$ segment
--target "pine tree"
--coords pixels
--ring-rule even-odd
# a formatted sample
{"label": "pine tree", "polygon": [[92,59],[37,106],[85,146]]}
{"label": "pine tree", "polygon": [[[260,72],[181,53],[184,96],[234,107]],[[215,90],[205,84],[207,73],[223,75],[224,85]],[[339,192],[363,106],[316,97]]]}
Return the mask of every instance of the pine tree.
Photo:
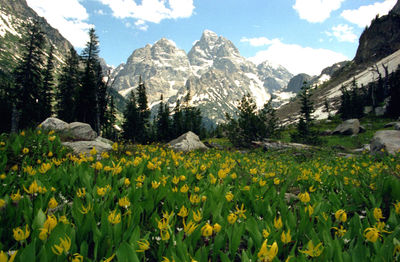
{"label": "pine tree", "polygon": [[114,126],[116,122],[116,111],[113,96],[110,96],[108,100],[108,104],[106,110],[104,114],[104,123],[102,128],[103,132],[103,136],[110,139],[115,140],[117,139],[117,134],[116,130]]}
{"label": "pine tree", "polygon": [[174,110],[173,118],[172,131],[173,135],[175,138],[178,137],[183,134],[183,115],[180,104],[180,100],[178,99],[175,106]]}
{"label": "pine tree", "polygon": [[0,126],[0,133],[7,132],[9,132],[11,128],[11,124],[12,104],[12,91],[13,89],[11,76],[7,75],[6,73],[1,70],[0,71],[0,115],[3,116],[2,119]]}
{"label": "pine tree", "polygon": [[399,117],[400,115],[400,102],[399,104],[400,98],[400,64],[397,69],[391,76],[389,81],[390,89],[389,93],[390,97],[390,98],[387,109],[387,114],[392,117]]}
{"label": "pine tree", "polygon": [[265,138],[269,138],[276,137],[279,135],[278,128],[278,118],[276,115],[276,111],[273,107],[272,104],[273,98],[271,97],[266,104],[265,102],[263,109],[259,112],[258,116],[260,120],[260,124],[262,129],[261,132],[260,137]]}
{"label": "pine tree", "polygon": [[126,106],[126,108],[124,112],[124,121],[122,126],[123,128],[123,137],[127,140],[129,140],[135,143],[139,134],[143,130],[140,130],[139,121],[139,111],[137,106],[136,97],[134,91],[132,91],[130,95],[129,100]]}
{"label": "pine tree", "polygon": [[99,65],[98,57],[99,51],[99,44],[97,36],[94,29],[92,27],[89,31],[89,40],[86,45],[82,52],[81,59],[83,63],[84,69],[82,75],[81,81],[81,85],[78,90],[76,100],[76,117],[78,121],[84,122],[90,124],[98,133],[100,126],[98,114],[99,107],[98,103],[99,81],[98,76],[101,69],[98,65]]}
{"label": "pine tree", "polygon": [[54,53],[54,48],[51,44],[49,51],[46,67],[43,74],[43,86],[39,95],[39,102],[41,105],[40,118],[43,120],[51,116],[53,111],[52,110],[53,95],[54,79],[53,75],[54,71],[54,61],[53,63],[54,58],[53,51]]}
{"label": "pine tree", "polygon": [[34,125],[40,121],[40,111],[41,106],[38,102],[40,93],[42,88],[42,70],[44,62],[43,60],[44,34],[38,21],[26,25],[26,36],[22,41],[22,52],[21,57],[14,72],[14,80],[15,84],[12,97],[14,99],[13,103],[12,130],[15,132],[18,128],[24,128]]}
{"label": "pine tree", "polygon": [[316,131],[312,130],[313,123],[313,119],[312,114],[314,111],[313,103],[311,99],[311,87],[305,82],[304,82],[299,95],[300,97],[301,109],[300,114],[300,118],[298,123],[296,132],[291,135],[292,141],[310,144],[319,144],[320,140],[317,135]]}
{"label": "pine tree", "polygon": [[139,85],[137,89],[137,93],[138,99],[137,97],[138,111],[139,115],[138,116],[139,121],[138,123],[138,127],[140,131],[141,132],[137,134],[137,141],[141,143],[144,143],[148,141],[149,137],[149,130],[150,126],[149,125],[150,111],[148,107],[146,91],[145,85],[141,80],[141,76],[140,78]]}
{"label": "pine tree", "polygon": [[79,71],[79,58],[74,48],[71,48],[67,57],[64,65],[61,70],[61,73],[59,77],[59,83],[57,87],[56,98],[57,102],[56,107],[57,117],[67,122],[72,122],[76,120],[75,115],[76,115],[75,104],[75,98],[77,93],[80,86]]}
{"label": "pine tree", "polygon": [[158,141],[166,141],[171,138],[170,137],[170,127],[169,112],[169,108],[167,104],[164,104],[163,100],[163,96],[161,94],[159,108],[156,118],[156,124],[155,122],[156,129],[156,133]]}

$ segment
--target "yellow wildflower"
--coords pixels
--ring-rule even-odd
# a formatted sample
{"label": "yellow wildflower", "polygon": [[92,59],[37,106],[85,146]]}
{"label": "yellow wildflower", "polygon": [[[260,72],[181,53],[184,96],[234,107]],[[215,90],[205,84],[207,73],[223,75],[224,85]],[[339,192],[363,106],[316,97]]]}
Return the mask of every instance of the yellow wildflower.
{"label": "yellow wildflower", "polygon": [[101,162],[97,161],[97,162],[92,164],[92,168],[94,168],[96,170],[102,170],[103,168],[103,166]]}
{"label": "yellow wildflower", "polygon": [[343,237],[347,231],[348,230],[344,229],[342,225],[340,225],[340,228],[336,227],[332,227],[332,229],[336,230],[335,235],[339,237]]}
{"label": "yellow wildflower", "polygon": [[180,188],[180,192],[182,193],[186,193],[189,189],[189,186],[186,184],[184,185]]}
{"label": "yellow wildflower", "polygon": [[58,205],[58,203],[54,197],[53,197],[49,200],[48,204],[48,208],[53,209],[57,207]]}
{"label": "yellow wildflower", "polygon": [[94,146],[90,151],[90,153],[89,151],[90,155],[94,156],[95,155],[97,154],[97,151]]}
{"label": "yellow wildflower", "polygon": [[336,220],[337,220],[344,223],[344,221],[345,223],[347,219],[347,215],[345,211],[346,210],[340,209],[335,212],[335,216]]}
{"label": "yellow wildflower", "polygon": [[104,262],[111,262],[113,260],[116,255],[115,252],[113,255],[103,261]]}
{"label": "yellow wildflower", "polygon": [[299,193],[298,197],[301,202],[304,203],[308,203],[310,201],[310,197],[308,193],[309,192],[304,192],[306,193]]}
{"label": "yellow wildflower", "polygon": [[85,188],[78,188],[77,192],[76,193],[79,198],[84,198],[86,196],[86,192]]}
{"label": "yellow wildflower", "polygon": [[307,214],[307,211],[310,217],[312,215],[314,211],[314,207],[310,205],[309,205],[305,207],[305,211]]}
{"label": "yellow wildflower", "polygon": [[161,230],[160,233],[161,239],[164,241],[166,241],[170,239],[170,235],[168,231],[169,230]]}
{"label": "yellow wildflower", "polygon": [[57,224],[57,218],[52,214],[53,215],[48,215],[47,218],[44,223],[43,226],[49,233],[54,229]]}
{"label": "yellow wildflower", "polygon": [[244,204],[242,203],[240,210],[237,205],[236,208],[235,214],[238,215],[239,218],[243,218],[246,219],[246,215],[244,214],[246,211],[244,208]]}
{"label": "yellow wildflower", "polygon": [[120,223],[121,221],[121,215],[120,213],[116,214],[117,209],[116,211],[116,209],[112,211],[111,210],[109,215],[108,217],[108,221],[112,224],[114,225]]}
{"label": "yellow wildflower", "polygon": [[229,202],[231,202],[233,200],[234,196],[232,193],[233,192],[228,192],[225,196],[226,200]]}
{"label": "yellow wildflower", "polygon": [[364,231],[364,237],[369,241],[374,243],[375,242],[380,238],[380,233],[378,229],[374,227],[366,228]]}
{"label": "yellow wildflower", "polygon": [[36,170],[31,166],[28,166],[23,168],[24,172],[25,172],[32,176],[36,174]]}
{"label": "yellow wildflower", "polygon": [[64,238],[59,237],[60,243],[61,244],[57,245],[56,244],[51,248],[53,252],[54,253],[59,256],[60,255],[64,254],[62,253],[68,254],[68,252],[71,246],[71,239],[67,236]]}
{"label": "yellow wildflower", "polygon": [[195,222],[200,222],[202,218],[202,214],[201,214],[200,210],[195,211],[197,212],[193,211],[192,210],[193,216],[193,218]]}
{"label": "yellow wildflower", "polygon": [[83,256],[78,253],[74,253],[71,258],[71,262],[83,262]]}
{"label": "yellow wildflower", "polygon": [[280,180],[279,178],[274,178],[274,183],[275,185],[279,185],[281,181]]}
{"label": "yellow wildflower", "polygon": [[83,204],[82,206],[82,210],[78,210],[83,214],[86,214],[93,209],[92,208],[92,207],[90,203],[89,203],[87,207],[86,208]]}
{"label": "yellow wildflower", "polygon": [[48,170],[50,170],[52,165],[50,164],[52,163],[42,163],[42,164],[38,169],[38,170],[41,174],[45,174]]}
{"label": "yellow wildflower", "polygon": [[139,249],[135,251],[138,252],[144,252],[150,248],[150,244],[148,240],[142,239],[140,240],[137,241],[137,242]]}
{"label": "yellow wildflower", "polygon": [[29,153],[29,149],[27,148],[23,148],[22,151],[23,154],[28,154]]}
{"label": "yellow wildflower", "polygon": [[395,212],[396,214],[400,214],[400,202],[398,201],[394,204],[395,208]]}
{"label": "yellow wildflower", "polygon": [[374,218],[378,221],[380,221],[380,219],[384,219],[383,215],[382,214],[382,210],[379,208],[374,208],[373,212]]}
{"label": "yellow wildflower", "polygon": [[201,200],[199,196],[200,195],[194,194],[192,194],[189,199],[192,204],[198,204]]}
{"label": "yellow wildflower", "polygon": [[270,234],[269,230],[265,229],[263,229],[262,232],[262,234],[264,238],[268,238],[268,237]]}
{"label": "yellow wildflower", "polygon": [[48,152],[47,156],[49,157],[53,157],[53,153],[51,152],[52,151]]}
{"label": "yellow wildflower", "polygon": [[307,250],[299,250],[300,252],[312,257],[317,257],[321,255],[323,251],[324,247],[322,246],[322,242],[318,243],[315,247],[314,245],[312,241],[313,240],[310,240],[307,245]]}
{"label": "yellow wildflower", "polygon": [[158,227],[162,232],[162,230],[166,230],[169,226],[168,221],[169,223],[169,218],[163,217],[165,218],[163,218],[159,221],[158,222]]}
{"label": "yellow wildflower", "polygon": [[182,206],[178,214],[177,215],[183,218],[187,216],[188,215],[188,211],[186,207],[184,206]]}
{"label": "yellow wildflower", "polygon": [[50,141],[54,141],[56,138],[56,136],[49,136],[48,139]]}
{"label": "yellow wildflower", "polygon": [[0,252],[0,262],[13,262],[18,251],[16,251],[11,255],[9,259],[8,260],[8,256],[5,252],[1,251]]}
{"label": "yellow wildflower", "polygon": [[284,230],[281,235],[281,240],[283,244],[286,244],[290,242],[291,241],[290,228],[286,234]]}
{"label": "yellow wildflower", "polygon": [[274,226],[277,230],[278,229],[282,228],[283,225],[281,217],[278,218],[278,220],[275,216],[274,221]]}
{"label": "yellow wildflower", "polygon": [[174,176],[172,180],[172,181],[175,185],[179,183],[180,180],[179,177]]}
{"label": "yellow wildflower", "polygon": [[45,228],[40,228],[39,239],[41,239],[43,241],[47,240],[47,239],[49,235],[49,233],[47,229]]}
{"label": "yellow wildflower", "polygon": [[37,193],[38,189],[38,185],[35,179],[31,184],[27,190],[24,185],[23,187],[26,192],[27,193],[32,195],[36,193]]}
{"label": "yellow wildflower", "polygon": [[4,180],[5,178],[6,180],[6,175],[7,174],[3,173],[0,175],[0,179]]}
{"label": "yellow wildflower", "polygon": [[315,186],[310,186],[309,189],[310,192],[314,192],[317,190],[313,187]]}
{"label": "yellow wildflower", "polygon": [[110,158],[109,157],[109,156],[108,152],[102,152],[101,154],[101,158],[106,159]]}
{"label": "yellow wildflower", "polygon": [[188,236],[192,234],[194,230],[199,226],[194,223],[194,222],[190,220],[187,225],[185,222],[185,220],[183,220],[184,230],[184,231]]}
{"label": "yellow wildflower", "polygon": [[130,184],[130,182],[129,178],[125,178],[124,180],[124,184],[127,188]]}
{"label": "yellow wildflower", "polygon": [[234,224],[235,223],[237,219],[237,215],[233,213],[230,213],[227,218],[227,219],[230,224]]}
{"label": "yellow wildflower", "polygon": [[213,227],[208,223],[206,223],[201,229],[202,236],[207,237],[211,236],[213,233]]}
{"label": "yellow wildflower", "polygon": [[113,143],[112,147],[113,151],[117,151],[118,149],[118,143],[116,142],[114,143]]}
{"label": "yellow wildflower", "polygon": [[106,191],[107,191],[105,187],[98,187],[97,190],[97,194],[101,197],[103,197],[105,195]]}
{"label": "yellow wildflower", "polygon": [[267,245],[267,241],[269,240],[265,239],[258,253],[258,258],[262,259],[264,261],[272,261],[276,256],[278,252],[278,246],[276,242],[275,242],[271,245]]}
{"label": "yellow wildflower", "polygon": [[221,231],[221,225],[220,225],[217,223],[216,222],[213,226],[213,230],[217,233]]}
{"label": "yellow wildflower", "polygon": [[153,189],[157,189],[160,185],[161,183],[157,181],[153,181],[151,182],[152,186]]}
{"label": "yellow wildflower", "polygon": [[18,241],[22,241],[28,238],[30,234],[30,230],[27,224],[25,227],[25,231],[24,231],[19,227],[13,229],[13,235],[15,240]]}
{"label": "yellow wildflower", "polygon": [[0,210],[5,207],[6,203],[4,199],[0,199]]}
{"label": "yellow wildflower", "polygon": [[120,198],[118,202],[119,206],[126,208],[128,208],[130,206],[130,202],[128,198],[126,196],[122,198]]}
{"label": "yellow wildflower", "polygon": [[21,197],[20,191],[18,188],[17,193],[12,193],[10,196],[14,203],[16,203],[20,201]]}

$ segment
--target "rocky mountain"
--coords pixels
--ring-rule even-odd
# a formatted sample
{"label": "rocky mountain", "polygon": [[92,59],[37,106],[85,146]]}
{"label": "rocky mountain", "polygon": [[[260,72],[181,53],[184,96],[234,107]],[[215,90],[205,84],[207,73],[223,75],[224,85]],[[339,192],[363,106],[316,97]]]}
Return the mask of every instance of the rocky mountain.
{"label": "rocky mountain", "polygon": [[19,52],[20,44],[20,40],[24,31],[23,25],[27,22],[35,20],[39,21],[42,26],[42,30],[46,33],[46,44],[47,48],[51,43],[54,47],[55,61],[56,66],[59,66],[63,61],[64,57],[72,46],[59,32],[59,31],[50,26],[44,18],[37,15],[37,13],[28,6],[25,0],[12,1],[8,0],[0,0],[0,69],[6,72],[10,72],[14,67]]}
{"label": "rocky mountain", "polygon": [[360,37],[359,42],[359,46],[354,60],[356,64],[373,63],[391,54],[400,49],[400,6],[399,1],[392,11],[388,15],[381,17],[376,17],[372,22],[370,26],[366,28]]}
{"label": "rocky mountain", "polygon": [[137,87],[140,75],[146,85],[146,89],[150,106],[156,105],[159,101],[161,94],[172,108],[178,100],[182,100],[190,92],[191,99],[189,103],[200,108],[204,117],[215,123],[223,121],[225,112],[231,113],[236,110],[237,101],[241,99],[244,94],[248,93],[253,96],[259,108],[270,98],[270,93],[284,87],[292,76],[290,72],[281,66],[275,66],[265,63],[257,66],[240,55],[238,50],[231,41],[209,30],[205,30],[201,37],[187,54],[176,46],[173,41],[163,38],[152,45],[148,44],[144,47],[134,51],[125,64],[119,66],[112,75],[114,82],[113,86],[121,94],[126,96]]}

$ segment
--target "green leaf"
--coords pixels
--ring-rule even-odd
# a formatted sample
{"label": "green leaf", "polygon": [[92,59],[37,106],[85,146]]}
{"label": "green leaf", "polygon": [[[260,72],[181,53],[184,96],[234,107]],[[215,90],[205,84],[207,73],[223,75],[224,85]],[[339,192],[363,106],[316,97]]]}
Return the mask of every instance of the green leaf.
{"label": "green leaf", "polygon": [[118,261],[123,262],[139,262],[136,252],[133,247],[126,242],[122,242],[116,253],[116,254]]}

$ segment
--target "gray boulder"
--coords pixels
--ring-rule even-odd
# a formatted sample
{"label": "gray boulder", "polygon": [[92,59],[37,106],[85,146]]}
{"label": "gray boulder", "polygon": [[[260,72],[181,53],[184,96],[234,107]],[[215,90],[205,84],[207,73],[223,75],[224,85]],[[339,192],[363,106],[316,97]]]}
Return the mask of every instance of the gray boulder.
{"label": "gray boulder", "polygon": [[383,149],[387,152],[393,155],[397,153],[400,149],[400,131],[396,130],[382,130],[375,133],[370,145],[371,151],[372,153],[376,153],[381,151]]}
{"label": "gray boulder", "polygon": [[57,132],[63,131],[64,130],[68,128],[68,123],[65,122],[57,118],[50,117],[43,121],[39,126],[39,128],[40,128],[48,130],[53,130]]}
{"label": "gray boulder", "polygon": [[365,114],[368,114],[372,112],[373,111],[373,107],[371,106],[365,106],[363,110],[364,115]]}
{"label": "gray boulder", "polygon": [[269,141],[268,140],[261,142],[257,141],[253,141],[252,144],[256,146],[261,147],[265,150],[267,151],[272,150],[276,150],[293,149],[304,150],[311,149],[315,148],[315,147],[308,145],[297,143],[287,143],[279,141]]}
{"label": "gray boulder", "polygon": [[96,139],[97,135],[97,133],[93,130],[89,124],[78,122],[73,122],[68,125],[68,127],[66,131],[69,139],[77,141],[92,141]]}
{"label": "gray boulder", "polygon": [[375,110],[375,115],[378,116],[383,116],[386,112],[386,107],[382,106],[384,107],[376,107]]}
{"label": "gray boulder", "polygon": [[336,127],[336,128],[332,133],[332,134],[351,135],[355,135],[359,133],[360,131],[360,123],[358,119],[349,119],[347,120],[346,120],[342,123]]}
{"label": "gray boulder", "polygon": [[173,140],[168,143],[169,147],[176,151],[181,151],[186,152],[200,149],[204,150],[208,149],[208,147],[204,145],[196,134],[190,131]]}
{"label": "gray boulder", "polygon": [[399,122],[395,124],[394,127],[395,130],[400,130],[400,123]]}
{"label": "gray boulder", "polygon": [[400,123],[398,122],[390,122],[386,124],[385,123],[384,128],[394,127],[396,124],[396,123]]}
{"label": "gray boulder", "polygon": [[64,142],[62,143],[63,145],[72,149],[74,154],[79,155],[79,154],[83,154],[90,155],[90,151],[95,147],[96,150],[98,155],[104,152],[107,152],[112,150],[112,146],[110,144],[99,141],[77,141],[73,142]]}

